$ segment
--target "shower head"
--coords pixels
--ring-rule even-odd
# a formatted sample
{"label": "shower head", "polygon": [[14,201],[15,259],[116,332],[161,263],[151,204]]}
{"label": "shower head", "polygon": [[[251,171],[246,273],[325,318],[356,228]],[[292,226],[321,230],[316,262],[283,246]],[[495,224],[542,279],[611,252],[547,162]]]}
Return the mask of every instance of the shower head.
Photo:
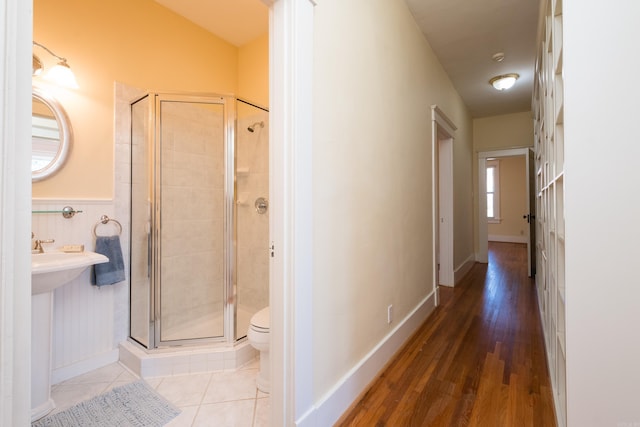
{"label": "shower head", "polygon": [[264,121],[260,121],[253,124],[247,128],[248,131],[253,133],[255,131],[255,127],[259,125],[262,128],[264,128]]}

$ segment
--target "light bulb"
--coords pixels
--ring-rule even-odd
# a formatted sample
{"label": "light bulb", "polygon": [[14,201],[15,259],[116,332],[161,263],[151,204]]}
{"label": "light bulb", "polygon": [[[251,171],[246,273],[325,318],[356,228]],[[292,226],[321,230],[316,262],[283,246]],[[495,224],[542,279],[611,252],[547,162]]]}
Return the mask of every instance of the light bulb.
{"label": "light bulb", "polygon": [[61,61],[50,70],[44,77],[45,79],[55,83],[61,86],[76,89],[80,88],[72,71],[68,65],[65,61]]}

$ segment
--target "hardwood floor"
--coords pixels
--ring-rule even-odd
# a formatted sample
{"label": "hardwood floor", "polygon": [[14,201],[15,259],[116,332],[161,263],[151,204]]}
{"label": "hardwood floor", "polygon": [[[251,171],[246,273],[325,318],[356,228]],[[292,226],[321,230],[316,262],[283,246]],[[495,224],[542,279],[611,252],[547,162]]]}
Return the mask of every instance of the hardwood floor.
{"label": "hardwood floor", "polygon": [[527,277],[526,245],[489,242],[489,264],[476,264],[456,288],[440,288],[441,304],[399,352],[356,404],[341,419],[336,426],[538,426],[551,427],[556,426],[551,389],[545,354],[534,281]]}

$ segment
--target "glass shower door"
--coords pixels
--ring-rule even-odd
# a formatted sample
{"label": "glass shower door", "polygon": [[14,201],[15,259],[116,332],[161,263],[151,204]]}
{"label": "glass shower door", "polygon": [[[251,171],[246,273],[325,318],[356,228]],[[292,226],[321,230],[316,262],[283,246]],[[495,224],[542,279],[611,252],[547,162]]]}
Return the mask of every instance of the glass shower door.
{"label": "glass shower door", "polygon": [[153,319],[151,315],[152,289],[151,252],[152,245],[151,222],[152,181],[151,168],[153,151],[150,138],[150,121],[153,106],[150,95],[147,95],[131,104],[131,226],[130,251],[131,255],[130,266],[130,336],[135,340],[147,348],[153,347]]}
{"label": "glass shower door", "polygon": [[188,344],[234,340],[232,275],[234,266],[234,133],[235,107],[233,98],[221,96],[202,96],[190,94],[149,94],[131,103],[131,201],[130,294],[131,298],[130,337],[149,349]]}
{"label": "glass shower door", "polygon": [[156,282],[160,289],[156,294],[157,319],[159,326],[156,330],[158,344],[187,340],[224,338],[225,303],[228,268],[225,264],[225,257],[230,239],[228,227],[231,207],[225,196],[226,178],[225,158],[228,153],[225,135],[226,112],[224,98],[201,98],[159,95],[156,104],[159,119],[156,123],[156,153],[158,153],[156,179],[160,189],[157,193],[155,210],[158,241],[156,257]]}

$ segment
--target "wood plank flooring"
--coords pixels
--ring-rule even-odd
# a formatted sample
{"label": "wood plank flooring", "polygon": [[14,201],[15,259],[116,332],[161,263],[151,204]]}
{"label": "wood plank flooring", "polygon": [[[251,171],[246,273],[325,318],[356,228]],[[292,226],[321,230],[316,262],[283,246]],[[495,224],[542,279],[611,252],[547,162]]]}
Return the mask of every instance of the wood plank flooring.
{"label": "wood plank flooring", "polygon": [[527,277],[527,253],[525,245],[489,242],[489,264],[476,264],[456,288],[440,287],[441,304],[393,359],[356,404],[342,417],[336,426],[491,426],[556,426],[552,395],[545,354],[534,281]]}

